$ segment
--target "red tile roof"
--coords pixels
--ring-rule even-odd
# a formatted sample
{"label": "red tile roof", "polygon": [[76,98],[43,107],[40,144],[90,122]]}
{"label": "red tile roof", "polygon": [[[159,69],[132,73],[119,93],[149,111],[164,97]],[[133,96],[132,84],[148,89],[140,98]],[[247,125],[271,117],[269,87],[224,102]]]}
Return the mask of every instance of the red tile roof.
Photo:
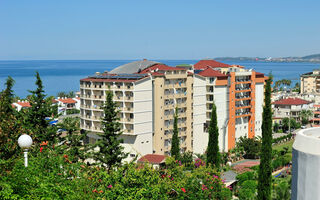
{"label": "red tile roof", "polygon": [[214,60],[210,59],[211,60],[201,60],[194,65],[194,69],[206,69],[207,67],[218,68],[226,68],[231,67],[233,66],[224,63],[218,62]]}
{"label": "red tile roof", "polygon": [[136,80],[130,79],[106,79],[90,78],[83,78],[85,79],[81,79],[81,81],[85,81],[100,82],[135,82],[139,80],[142,80],[140,79],[134,79]]}
{"label": "red tile roof", "polygon": [[163,76],[165,74],[162,73],[154,72],[150,74],[153,76]]}
{"label": "red tile roof", "polygon": [[71,98],[66,98],[64,99],[57,99],[57,101],[59,101],[63,103],[69,103],[67,104],[72,103],[76,103],[77,101]]}
{"label": "red tile roof", "polygon": [[160,70],[161,71],[166,71],[181,70],[185,70],[187,69],[176,67],[171,67],[164,64],[157,64],[150,66],[151,67],[145,69],[138,73],[142,74],[147,73],[153,70],[156,71]]}
{"label": "red tile roof", "polygon": [[52,99],[52,103],[58,103],[58,101],[54,99]]}
{"label": "red tile roof", "polygon": [[206,77],[226,77],[228,76],[216,70],[214,70],[210,67],[207,67],[206,69],[198,73],[200,75]]}
{"label": "red tile roof", "polygon": [[308,101],[298,98],[286,98],[288,99],[284,99],[273,102],[272,104],[281,105],[296,105],[309,104],[313,102]]}
{"label": "red tile roof", "polygon": [[148,162],[152,164],[159,164],[164,162],[166,157],[167,156],[155,154],[148,154],[144,156],[139,159],[138,162]]}
{"label": "red tile roof", "polygon": [[15,103],[23,107],[31,107],[30,103],[28,102],[17,102]]}

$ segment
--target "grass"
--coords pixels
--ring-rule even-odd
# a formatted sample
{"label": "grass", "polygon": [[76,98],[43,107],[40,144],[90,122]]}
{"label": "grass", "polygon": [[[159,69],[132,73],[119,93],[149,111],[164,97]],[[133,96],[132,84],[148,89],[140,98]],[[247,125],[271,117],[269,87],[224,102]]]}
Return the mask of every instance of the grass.
{"label": "grass", "polygon": [[271,148],[274,150],[281,151],[284,147],[288,147],[289,148],[289,152],[292,152],[292,147],[294,140],[289,140],[291,141],[287,141],[287,142],[275,145]]}

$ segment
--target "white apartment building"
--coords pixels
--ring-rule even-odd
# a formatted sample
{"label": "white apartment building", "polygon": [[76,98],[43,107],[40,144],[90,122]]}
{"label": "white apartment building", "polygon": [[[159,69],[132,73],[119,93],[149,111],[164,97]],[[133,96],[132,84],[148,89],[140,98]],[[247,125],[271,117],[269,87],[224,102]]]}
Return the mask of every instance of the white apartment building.
{"label": "white apartment building", "polygon": [[80,80],[81,128],[90,132],[89,137],[90,142],[94,142],[98,138],[94,132],[101,132],[100,121],[102,111],[100,107],[105,100],[105,92],[110,89],[114,95],[114,101],[118,102],[120,114],[120,121],[122,127],[125,151],[130,153],[128,160],[136,156],[140,157],[147,154],[170,155],[172,133],[175,108],[178,107],[178,126],[181,152],[190,151],[196,153],[204,153],[208,143],[208,135],[207,130],[210,120],[212,104],[214,102],[217,108],[219,133],[219,145],[221,151],[226,151],[234,147],[237,139],[241,136],[255,137],[261,134],[263,95],[265,78],[263,74],[252,71],[246,70],[241,66],[232,66],[211,60],[204,60],[194,65],[185,65],[177,67],[172,67],[152,61],[144,60],[129,63],[118,67],[108,73],[97,74]]}

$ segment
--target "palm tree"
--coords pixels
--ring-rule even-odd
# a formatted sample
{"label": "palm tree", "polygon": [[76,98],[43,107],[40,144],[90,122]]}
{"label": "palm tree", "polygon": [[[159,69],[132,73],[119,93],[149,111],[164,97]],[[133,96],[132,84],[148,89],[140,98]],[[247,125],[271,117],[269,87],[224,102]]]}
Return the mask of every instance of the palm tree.
{"label": "palm tree", "polygon": [[304,125],[308,123],[311,116],[312,118],[313,114],[311,110],[304,110],[306,109],[302,110],[300,113],[300,116],[301,120]]}

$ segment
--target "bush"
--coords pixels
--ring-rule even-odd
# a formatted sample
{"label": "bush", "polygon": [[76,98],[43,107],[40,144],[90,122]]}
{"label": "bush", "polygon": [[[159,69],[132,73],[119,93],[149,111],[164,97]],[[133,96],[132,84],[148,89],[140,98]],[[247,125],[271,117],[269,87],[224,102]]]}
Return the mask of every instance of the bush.
{"label": "bush", "polygon": [[67,109],[66,112],[67,115],[74,114],[76,114],[80,113],[80,110],[74,108],[72,109]]}
{"label": "bush", "polygon": [[247,172],[240,174],[236,176],[237,182],[238,180],[238,185],[239,185],[241,186],[243,182],[247,181],[248,180],[254,180],[254,173],[252,172]]}
{"label": "bush", "polygon": [[243,148],[245,153],[244,157],[248,159],[255,159],[259,157],[260,150],[261,146],[261,142],[256,138],[254,138],[240,137],[239,140],[236,145],[237,145],[237,148]]}
{"label": "bush", "polygon": [[215,169],[204,167],[202,165],[190,172],[186,170],[183,165],[178,165],[175,160],[166,159],[172,165],[171,169],[157,170],[147,165],[141,166],[132,163],[123,165],[115,170],[108,171],[103,168],[91,167],[79,162],[72,163],[70,156],[66,155],[60,154],[48,144],[48,146],[34,147],[34,151],[29,153],[29,165],[26,169],[23,164],[23,159],[19,158],[14,162],[12,170],[3,174],[0,178],[0,199],[120,199],[223,199],[231,199],[232,193],[229,188],[225,187],[219,175],[221,175]]}

